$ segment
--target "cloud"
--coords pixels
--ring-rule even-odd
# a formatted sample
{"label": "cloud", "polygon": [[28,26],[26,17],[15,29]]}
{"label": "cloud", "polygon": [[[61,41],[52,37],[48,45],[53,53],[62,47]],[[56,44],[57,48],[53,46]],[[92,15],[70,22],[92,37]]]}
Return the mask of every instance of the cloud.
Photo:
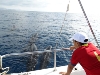
{"label": "cloud", "polygon": [[0,6],[1,8],[12,9],[23,10],[27,10],[34,11],[32,10],[39,11],[65,11],[66,9],[66,2],[69,2],[66,0],[1,0],[0,2]]}
{"label": "cloud", "polygon": [[[0,0],[0,8],[12,9],[19,10],[34,11],[51,11],[56,12],[54,11],[62,12],[66,12],[67,8],[67,3],[68,5],[69,0]],[[100,4],[99,5],[100,1],[98,0],[81,0],[84,8],[86,12],[96,13],[96,12],[100,13],[100,8],[99,10]],[[78,2],[78,0],[70,0],[70,7],[69,11],[72,12],[82,12],[82,11]]]}

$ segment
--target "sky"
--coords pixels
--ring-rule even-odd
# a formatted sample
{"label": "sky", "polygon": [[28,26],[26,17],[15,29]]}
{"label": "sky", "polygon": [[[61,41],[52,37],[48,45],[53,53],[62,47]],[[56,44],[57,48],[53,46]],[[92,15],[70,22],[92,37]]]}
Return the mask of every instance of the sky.
{"label": "sky", "polygon": [[[2,9],[6,9],[4,8],[9,9],[20,10],[24,11],[22,10],[27,11],[39,11],[54,12],[66,12],[67,8],[67,4],[69,3],[69,12],[75,13],[74,12],[76,13],[81,12],[82,12],[82,11],[78,2],[78,0],[4,0],[0,0],[0,8]],[[85,11],[91,13],[100,13],[100,8],[99,10],[100,4],[99,5],[100,1],[100,0],[81,0],[83,6]],[[68,2],[70,1],[70,3]]]}

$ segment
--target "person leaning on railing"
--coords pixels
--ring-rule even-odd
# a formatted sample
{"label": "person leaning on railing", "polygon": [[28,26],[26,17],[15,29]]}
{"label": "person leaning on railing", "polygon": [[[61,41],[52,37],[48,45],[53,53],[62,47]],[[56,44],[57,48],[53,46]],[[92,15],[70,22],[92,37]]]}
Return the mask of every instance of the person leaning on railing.
{"label": "person leaning on railing", "polygon": [[[59,72],[59,74],[66,75],[70,75],[72,71],[72,69],[77,65],[75,64],[80,63],[81,67],[82,66],[86,73],[86,75],[100,75],[100,51],[96,46],[89,42],[88,43],[88,38],[86,34],[82,32],[78,32],[80,33],[75,33],[72,38],[73,42],[74,45],[70,47],[70,50],[74,50],[74,51],[71,58],[70,63],[71,64],[68,64],[67,72]],[[68,50],[68,48],[63,48],[64,50]]]}

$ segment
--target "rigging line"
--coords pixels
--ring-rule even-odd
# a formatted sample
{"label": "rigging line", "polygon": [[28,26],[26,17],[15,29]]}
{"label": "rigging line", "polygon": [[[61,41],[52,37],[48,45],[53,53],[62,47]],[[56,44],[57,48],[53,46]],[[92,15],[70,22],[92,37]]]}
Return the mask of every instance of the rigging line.
{"label": "rigging line", "polygon": [[60,31],[60,36],[61,34],[61,32],[64,25],[64,22],[66,18],[67,13],[69,10],[69,6],[70,0],[69,1],[67,5],[67,9],[65,15],[63,22],[63,26],[62,24]]}
{"label": "rigging line", "polygon": [[[64,22],[66,18],[67,13],[69,10],[69,6],[70,0],[69,1],[67,5],[67,9],[64,17],[63,23],[60,30],[59,37],[61,35],[62,29],[64,25]],[[58,43],[58,41],[56,41],[56,44],[55,49],[57,47]]]}
{"label": "rigging line", "polygon": [[80,0],[78,0],[79,3],[81,7],[83,13],[85,17],[88,24],[88,26],[89,26],[94,38],[97,44],[99,49],[100,49],[100,47],[97,40],[92,28],[89,21],[84,9]]}

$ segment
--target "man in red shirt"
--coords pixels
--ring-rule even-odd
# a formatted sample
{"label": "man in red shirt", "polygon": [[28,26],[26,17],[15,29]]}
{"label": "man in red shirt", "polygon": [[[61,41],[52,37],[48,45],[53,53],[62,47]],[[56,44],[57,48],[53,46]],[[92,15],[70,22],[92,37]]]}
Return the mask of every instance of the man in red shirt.
{"label": "man in red shirt", "polygon": [[[77,63],[80,63],[81,67],[82,66],[86,73],[86,75],[100,75],[100,52],[98,48],[94,45],[92,43],[88,43],[88,38],[86,34],[82,32],[81,32],[74,34],[74,36],[72,38],[74,46],[72,46],[71,45],[70,50],[74,50],[73,49],[75,50],[72,55],[70,63],[68,66],[67,72],[61,72],[58,74],[66,75],[70,75],[70,73],[71,73],[73,68],[74,68]],[[65,47],[64,50],[67,50]]]}

